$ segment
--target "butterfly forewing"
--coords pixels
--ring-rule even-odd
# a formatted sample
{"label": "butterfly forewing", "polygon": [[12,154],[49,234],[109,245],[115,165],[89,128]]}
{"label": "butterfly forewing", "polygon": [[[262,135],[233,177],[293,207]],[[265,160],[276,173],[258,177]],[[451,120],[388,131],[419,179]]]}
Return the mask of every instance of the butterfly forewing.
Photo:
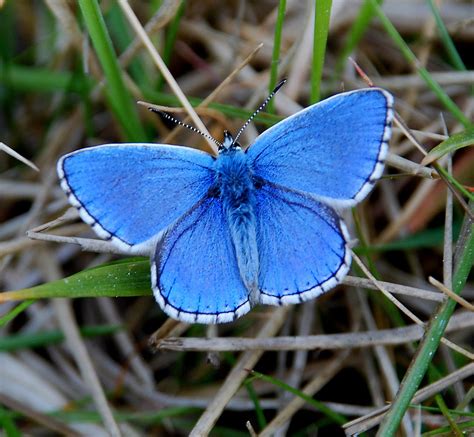
{"label": "butterfly forewing", "polygon": [[71,203],[79,209],[82,219],[92,226],[100,237],[112,240],[114,244],[126,252],[132,252],[141,247],[153,246],[153,238],[204,197],[213,181],[214,176],[212,170],[214,158],[205,153],[184,147],[148,144],[111,144],[82,149],[62,157],[58,163],[58,172],[62,186],[68,195]]}
{"label": "butterfly forewing", "polygon": [[339,94],[303,110],[277,124],[260,135],[247,152],[255,174],[268,181],[295,190],[307,192],[325,201],[338,206],[351,206],[360,201],[369,193],[377,178],[381,176],[388,147],[387,143],[390,136],[393,113],[392,107],[393,99],[390,94],[382,90],[374,88]]}

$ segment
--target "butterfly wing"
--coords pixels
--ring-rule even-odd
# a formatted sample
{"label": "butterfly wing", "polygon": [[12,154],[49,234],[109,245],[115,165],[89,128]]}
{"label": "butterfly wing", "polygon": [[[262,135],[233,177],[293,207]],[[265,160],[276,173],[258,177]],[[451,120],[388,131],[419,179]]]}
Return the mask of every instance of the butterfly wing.
{"label": "butterfly wing", "polygon": [[302,302],[315,297],[332,288],[339,283],[349,270],[351,258],[346,242],[346,227],[338,215],[331,207],[319,202],[312,197],[290,190],[285,190],[266,182],[256,193],[256,204],[255,211],[257,226],[257,240],[259,255],[259,283],[261,303],[276,305]]}
{"label": "butterfly wing", "polygon": [[277,124],[260,135],[247,152],[255,174],[266,180],[295,190],[304,191],[338,206],[351,206],[360,201],[369,193],[375,181],[382,175],[391,129],[393,97],[387,92],[380,89],[372,88],[339,94],[305,109]]}
{"label": "butterfly wing", "polygon": [[207,196],[185,214],[158,239],[155,253],[152,259],[152,286],[156,300],[167,314],[176,319],[191,323],[203,323],[207,324],[229,322],[249,311],[250,305],[247,291],[241,279],[229,228],[220,198]]}
{"label": "butterfly wing", "polygon": [[127,252],[137,253],[151,249],[155,235],[169,225],[203,198],[213,181],[214,173],[212,169],[214,158],[210,155],[193,149],[175,146],[147,144],[111,144],[78,150],[63,157],[58,161],[57,169],[62,187],[68,196],[71,204],[78,208],[82,219],[91,226],[100,237],[110,240],[117,246]]}

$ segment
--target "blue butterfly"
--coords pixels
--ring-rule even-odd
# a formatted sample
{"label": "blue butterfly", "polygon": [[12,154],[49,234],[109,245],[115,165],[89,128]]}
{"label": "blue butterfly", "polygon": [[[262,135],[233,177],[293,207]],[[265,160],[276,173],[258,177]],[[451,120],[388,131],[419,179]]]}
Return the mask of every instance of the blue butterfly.
{"label": "blue butterfly", "polygon": [[351,260],[346,227],[336,210],[353,206],[366,197],[382,174],[391,131],[393,97],[383,89],[369,88],[340,94],[309,107],[278,123],[261,134],[247,150],[243,151],[236,139],[226,132],[217,157],[191,148],[158,144],[109,144],[78,150],[59,159],[57,168],[62,187],[82,218],[98,234],[126,253],[151,253],[151,280],[155,298],[169,316],[183,321],[209,324],[229,322],[246,313],[257,304],[277,305],[299,303],[318,296],[337,285],[348,272]]}

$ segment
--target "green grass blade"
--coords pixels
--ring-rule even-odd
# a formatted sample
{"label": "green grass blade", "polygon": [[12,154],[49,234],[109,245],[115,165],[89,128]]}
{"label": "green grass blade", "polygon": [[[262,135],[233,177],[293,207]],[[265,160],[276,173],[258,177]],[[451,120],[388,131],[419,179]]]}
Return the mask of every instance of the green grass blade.
{"label": "green grass blade", "polygon": [[[133,38],[130,30],[127,26],[127,22],[120,7],[117,3],[111,5],[107,12],[108,13],[104,16],[109,33],[116,47],[121,52],[127,49],[133,41]],[[139,51],[130,62],[127,68],[130,72],[130,75],[140,88],[142,85],[151,86],[150,78],[147,74],[141,59],[142,57]]]}
{"label": "green grass blade", "polygon": [[12,413],[4,408],[0,404],[0,430],[3,429],[7,437],[21,437],[21,434],[19,430],[16,426],[12,418]]}
{"label": "green grass blade", "polygon": [[435,395],[435,401],[436,401],[443,415],[449,424],[450,430],[453,436],[454,437],[463,437],[463,434],[459,428],[457,424],[451,415],[451,414],[444,400],[440,394]]}
{"label": "green grass blade", "polygon": [[266,427],[267,423],[264,413],[263,409],[261,407],[257,392],[255,390],[252,384],[249,380],[244,381],[244,385],[246,389],[250,399],[253,403],[255,408],[254,409],[255,414],[257,418],[257,422],[260,430],[264,429]]}
{"label": "green grass blade", "polygon": [[461,110],[445,92],[442,88],[432,77],[426,68],[422,67],[416,57],[402,37],[377,3],[376,0],[369,0],[376,14],[381,21],[386,31],[400,50],[407,61],[415,67],[417,71],[447,110],[466,128],[472,125],[471,121],[467,118]]}
{"label": "green grass blade", "polygon": [[[12,64],[5,68],[0,68],[0,82],[9,88],[21,91],[50,92],[56,91],[86,93],[96,84],[90,77],[85,80],[84,76],[64,71],[60,72],[54,71],[48,69],[33,67],[25,67],[20,65]],[[154,102],[164,105],[173,106],[179,106],[180,102],[174,95],[157,91],[151,87],[143,86],[142,91],[145,99]],[[243,120],[247,120],[252,113],[240,107],[219,103],[211,103],[209,107],[219,111],[227,116]],[[270,126],[282,120],[281,116],[264,112],[260,112],[253,120],[266,126]],[[188,97],[193,106],[197,106],[201,103],[203,99],[192,97]]]}
{"label": "green grass blade", "polygon": [[[22,334],[10,335],[0,339],[0,352],[14,351],[19,349],[43,347],[62,342],[64,339],[64,334],[59,331],[48,331],[44,332],[38,332],[31,334]],[[117,332],[123,328],[118,325],[100,325],[98,326],[87,326],[80,328],[81,335],[85,338],[91,338],[99,336],[106,336]]]}
{"label": "green grass blade", "polygon": [[314,22],[313,45],[312,65],[311,76],[311,84],[310,97],[311,103],[317,103],[320,99],[320,92],[323,70],[329,27],[332,0],[315,0],[315,13]]}
{"label": "green grass blade", "polygon": [[[269,93],[273,91],[277,83],[278,79],[278,68],[280,60],[281,41],[282,35],[282,31],[286,7],[286,0],[279,0],[278,12],[274,35],[273,44],[272,60],[270,70]],[[267,110],[270,114],[274,112],[274,101],[275,100],[271,99],[267,106]]]}
{"label": "green grass blade", "polygon": [[[433,437],[437,436],[442,437],[453,437],[452,431],[450,425],[441,427],[431,431],[421,434],[422,437]],[[458,428],[462,431],[464,430],[466,436],[471,434],[467,434],[472,431],[474,427],[474,420],[470,421],[463,422],[458,424]]]}
{"label": "green grass blade", "polygon": [[[432,358],[438,347],[450,318],[456,306],[456,302],[448,298],[439,308],[436,313],[431,319],[415,356],[401,384],[400,388],[390,409],[385,416],[377,435],[387,437],[393,436],[397,431],[400,423],[431,362]],[[465,284],[474,262],[474,223],[467,214],[465,220],[458,245],[460,251],[459,260],[456,264],[453,280],[453,291],[459,295]],[[474,211],[474,201],[469,206]]]}
{"label": "green grass blade", "polygon": [[429,6],[434,17],[441,40],[445,48],[447,54],[451,62],[456,69],[462,71],[466,71],[466,68],[455,46],[443,21],[437,7],[432,0],[426,0]]}
{"label": "green grass blade", "polygon": [[143,296],[151,295],[150,265],[148,260],[140,261],[124,262],[104,265],[80,272],[67,278],[51,282],[27,289],[0,293],[0,303],[8,301],[49,298],[113,297],[120,297]]}
{"label": "green grass blade", "polygon": [[105,22],[100,10],[97,0],[80,0],[79,3],[84,19],[85,23],[106,78],[106,92],[110,105],[126,135],[128,141],[140,142],[141,141],[146,141],[146,135],[143,127],[140,122],[134,100],[125,86],[120,67],[116,56],[114,52],[111,40],[106,28]]}
{"label": "green grass blade", "polygon": [[422,161],[421,164],[423,166],[429,165],[436,160],[449,153],[452,153],[457,150],[466,147],[474,145],[474,127],[471,127],[463,131],[452,135],[448,138],[432,149]]}
{"label": "green grass blade", "polygon": [[[249,398],[253,402],[254,406],[254,411],[257,418],[257,422],[259,426],[259,429],[263,429],[267,423],[263,410],[261,407],[257,392],[255,390],[251,379],[247,378],[243,383],[243,385],[247,391]],[[225,360],[230,366],[234,366],[237,360],[232,353],[223,353],[222,355]]]}
{"label": "green grass blade", "polygon": [[[440,409],[437,407],[431,406],[427,406],[416,404],[410,404],[410,408],[418,408],[424,411],[428,412],[437,413],[437,414],[441,413]],[[449,409],[450,414],[462,417],[470,417],[474,418],[474,412],[453,409]]]}
{"label": "green grass blade", "polygon": [[[463,437],[463,435],[459,429],[456,422],[454,416],[449,409],[442,395],[439,393],[435,395],[434,399],[438,407],[439,411],[445,418],[451,428],[454,437]],[[429,384],[435,383],[439,379],[444,375],[431,364],[429,367],[427,375]]]}
{"label": "green grass blade", "polygon": [[[184,415],[192,414],[201,411],[201,410],[195,407],[178,406],[176,407],[171,407],[163,408],[153,411],[114,411],[114,416],[116,420],[121,421],[147,425],[156,425],[161,423],[165,420]],[[100,415],[97,411],[85,410],[71,410],[67,411],[63,410],[53,412],[49,413],[50,416],[69,423],[101,423],[102,420]]]}
{"label": "green grass blade", "polygon": [[435,163],[433,165],[441,176],[446,180],[447,180],[461,193],[468,199],[470,200],[474,200],[474,194],[469,192],[464,186],[460,183],[445,169],[439,165]]}
{"label": "green grass blade", "polygon": [[0,50],[0,59],[5,62],[11,61],[14,58],[16,41],[11,35],[15,35],[15,27],[18,25],[15,21],[15,15],[14,6],[13,2],[3,2],[0,15],[0,35],[1,39]]}
{"label": "green grass blade", "polygon": [[[180,24],[182,17],[185,11],[186,3],[184,0],[182,0],[174,18],[171,21],[166,32],[166,37],[163,50],[163,60],[168,67],[170,64],[177,37]],[[159,73],[158,83],[156,88],[161,91],[163,88],[166,82],[163,75]]]}
{"label": "green grass blade", "polygon": [[18,305],[12,310],[0,318],[0,327],[4,326],[16,317],[21,313],[33,303],[33,301],[25,301]]}
{"label": "green grass blade", "polygon": [[85,78],[85,76],[65,71],[54,71],[49,69],[36,67],[27,67],[16,64],[8,64],[0,68],[0,81],[6,88],[18,90],[24,92],[75,92],[81,94],[87,93],[93,87],[93,81]]}
{"label": "green grass blade", "polygon": [[329,408],[323,403],[314,399],[314,398],[276,378],[260,373],[256,371],[252,370],[251,375],[277,386],[301,398],[316,409],[322,413],[326,416],[330,418],[336,423],[341,424],[341,425],[347,422],[347,418],[340,414],[333,411]]}
{"label": "green grass blade", "polygon": [[[355,49],[364,35],[374,15],[374,10],[369,0],[365,0],[361,7],[359,12],[347,35],[345,43],[336,63],[335,74],[336,79],[339,79],[349,56]],[[383,0],[376,0],[378,4],[382,4]]]}

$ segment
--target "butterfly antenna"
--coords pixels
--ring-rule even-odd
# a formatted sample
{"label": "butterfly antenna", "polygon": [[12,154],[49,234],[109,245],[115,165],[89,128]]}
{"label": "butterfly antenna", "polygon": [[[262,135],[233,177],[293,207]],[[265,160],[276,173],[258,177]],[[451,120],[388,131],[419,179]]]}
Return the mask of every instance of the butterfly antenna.
{"label": "butterfly antenna", "polygon": [[234,139],[233,144],[237,143],[237,141],[243,132],[246,128],[259,112],[265,108],[265,107],[269,102],[282,86],[286,83],[286,79],[281,80],[274,89],[268,96],[264,101],[258,108],[250,117],[244,124],[240,129]]}
{"label": "butterfly antenna", "polygon": [[158,114],[180,126],[184,127],[190,130],[195,133],[199,134],[204,137],[214,142],[219,148],[223,148],[223,144],[211,136],[207,134],[188,124],[184,123],[165,112],[157,109],[156,108],[148,107],[150,111]]}

